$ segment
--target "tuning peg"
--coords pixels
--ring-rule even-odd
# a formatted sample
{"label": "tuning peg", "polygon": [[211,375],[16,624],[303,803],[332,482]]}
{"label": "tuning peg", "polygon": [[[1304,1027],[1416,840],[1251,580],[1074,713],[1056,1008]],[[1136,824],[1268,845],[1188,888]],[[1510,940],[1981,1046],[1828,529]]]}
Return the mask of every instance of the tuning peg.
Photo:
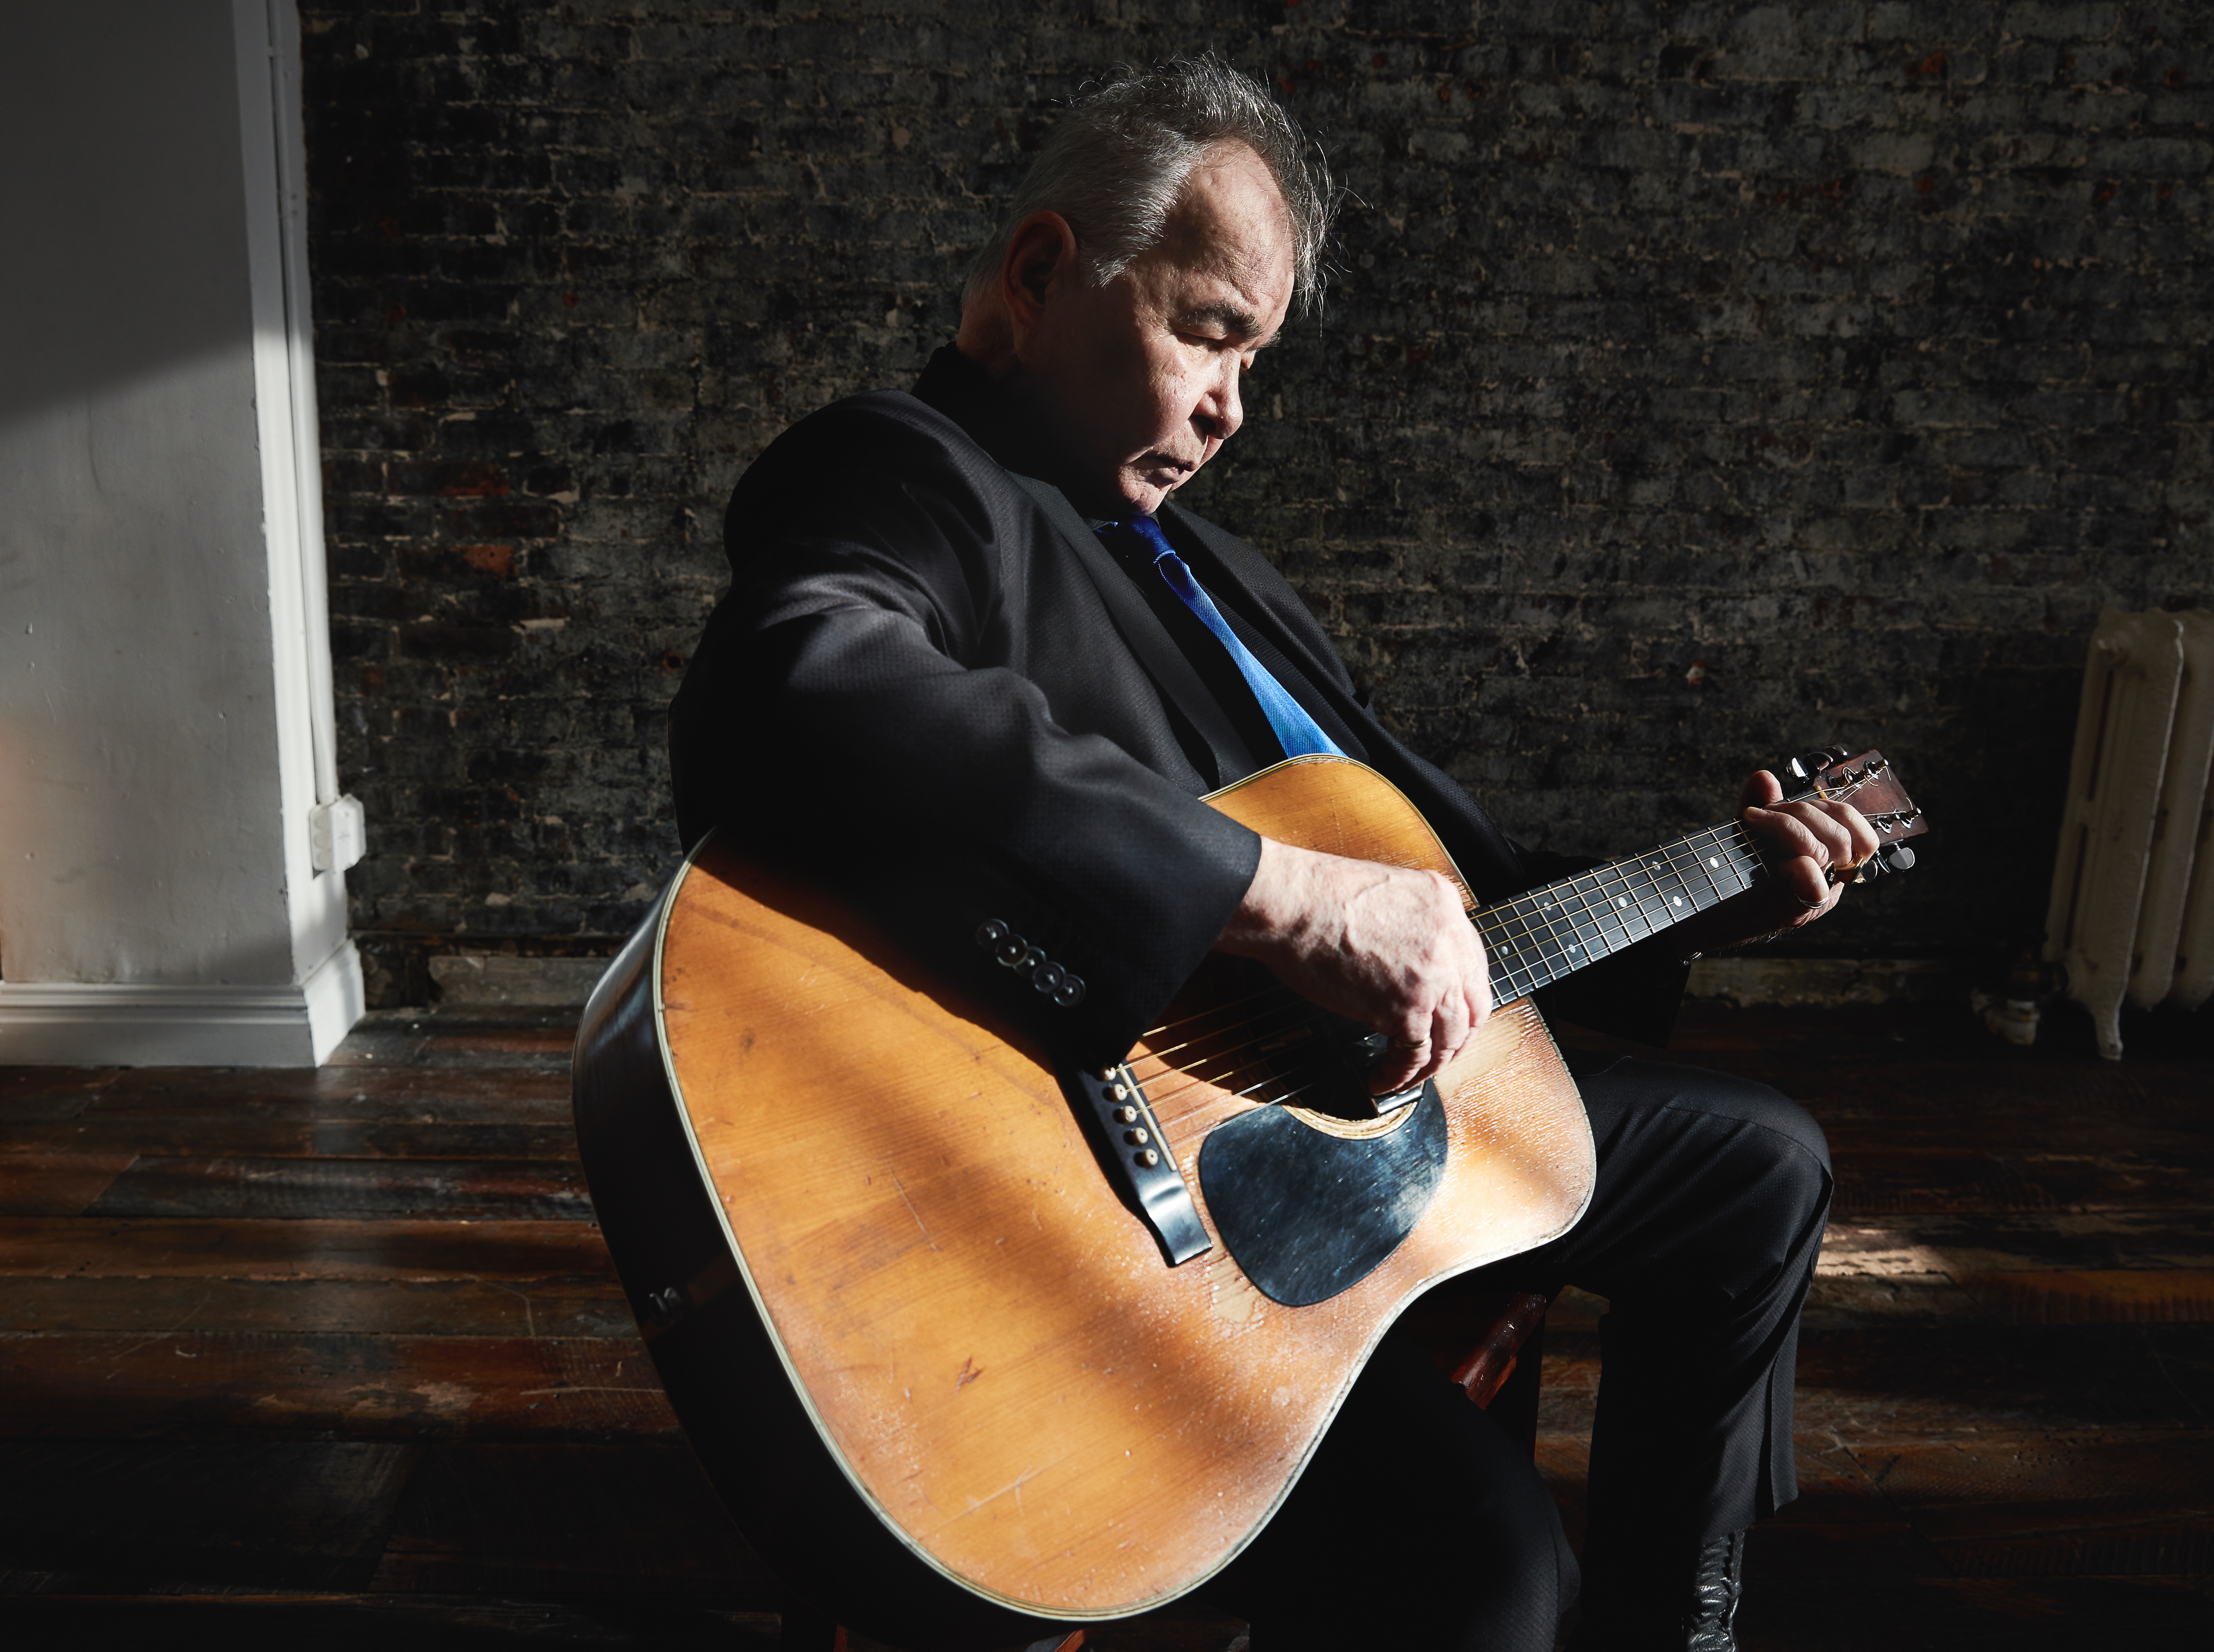
{"label": "tuning peg", "polygon": [[1807,753],[1785,760],[1773,770],[1788,794],[1811,786],[1821,773],[1845,755],[1840,747]]}
{"label": "tuning peg", "polygon": [[1917,856],[1911,845],[1905,843],[1888,843],[1880,847],[1871,863],[1881,862],[1887,871],[1902,872],[1912,869],[1917,863]]}

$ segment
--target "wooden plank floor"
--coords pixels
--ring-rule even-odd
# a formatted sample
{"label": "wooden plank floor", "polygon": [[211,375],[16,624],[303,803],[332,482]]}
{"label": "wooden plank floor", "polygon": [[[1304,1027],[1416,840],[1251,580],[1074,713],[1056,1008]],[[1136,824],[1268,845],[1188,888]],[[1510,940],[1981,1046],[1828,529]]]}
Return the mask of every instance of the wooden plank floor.
{"label": "wooden plank floor", "polygon": [[[319,1073],[0,1068],[0,1618],[12,1647],[222,1637],[232,1647],[776,1646],[781,1593],[715,1502],[657,1390],[592,1221],[567,1123],[568,1016],[513,1011],[496,1019],[417,1013],[373,1017]],[[1740,1012],[1691,1010],[1673,1056],[1766,1078],[1807,1102],[1832,1135],[1840,1194],[1803,1338],[1799,1414],[1802,1501],[1753,1537],[1743,1639],[1750,1650],[2214,1646],[2214,1062],[2203,1033],[2152,1024],[2121,1066],[2099,1063],[2075,1031],[2019,1052],[1942,1012]],[[1573,1530],[1579,1525],[1602,1303],[1575,1296],[1556,1307],[1549,1338],[1541,1458]],[[1244,1626],[1194,1605],[1093,1634],[1101,1652],[1227,1652]]]}

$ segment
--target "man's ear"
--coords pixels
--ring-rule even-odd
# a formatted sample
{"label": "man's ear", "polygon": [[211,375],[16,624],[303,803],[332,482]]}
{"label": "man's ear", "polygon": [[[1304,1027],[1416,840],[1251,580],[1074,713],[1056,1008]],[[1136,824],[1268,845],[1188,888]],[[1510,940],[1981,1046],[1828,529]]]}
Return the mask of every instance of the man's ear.
{"label": "man's ear", "polygon": [[1048,211],[1035,213],[1018,225],[1009,238],[1000,272],[1001,294],[1011,321],[1018,352],[1036,327],[1056,286],[1074,276],[1079,250],[1073,229],[1061,214]]}

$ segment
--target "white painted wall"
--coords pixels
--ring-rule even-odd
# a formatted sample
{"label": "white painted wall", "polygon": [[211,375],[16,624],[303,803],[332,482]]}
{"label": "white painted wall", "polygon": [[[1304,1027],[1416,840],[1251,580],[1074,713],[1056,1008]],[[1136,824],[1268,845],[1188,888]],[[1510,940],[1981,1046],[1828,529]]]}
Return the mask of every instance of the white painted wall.
{"label": "white painted wall", "polygon": [[360,965],[346,937],[343,871],[315,871],[309,845],[312,812],[336,798],[300,184],[297,24],[291,0],[72,0],[0,15],[0,217],[9,246],[0,263],[0,1062],[133,1062],[309,1064],[321,1060],[361,1012]]}

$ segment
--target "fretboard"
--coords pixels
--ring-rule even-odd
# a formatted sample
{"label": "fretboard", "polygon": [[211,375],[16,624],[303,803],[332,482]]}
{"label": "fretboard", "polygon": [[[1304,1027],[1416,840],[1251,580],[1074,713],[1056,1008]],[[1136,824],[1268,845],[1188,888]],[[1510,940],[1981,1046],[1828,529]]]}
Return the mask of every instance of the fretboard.
{"label": "fretboard", "polygon": [[1767,872],[1745,827],[1734,821],[1683,837],[1641,855],[1592,868],[1478,910],[1473,917],[1488,953],[1494,998],[1502,1004],[1524,996],[1746,890]]}

